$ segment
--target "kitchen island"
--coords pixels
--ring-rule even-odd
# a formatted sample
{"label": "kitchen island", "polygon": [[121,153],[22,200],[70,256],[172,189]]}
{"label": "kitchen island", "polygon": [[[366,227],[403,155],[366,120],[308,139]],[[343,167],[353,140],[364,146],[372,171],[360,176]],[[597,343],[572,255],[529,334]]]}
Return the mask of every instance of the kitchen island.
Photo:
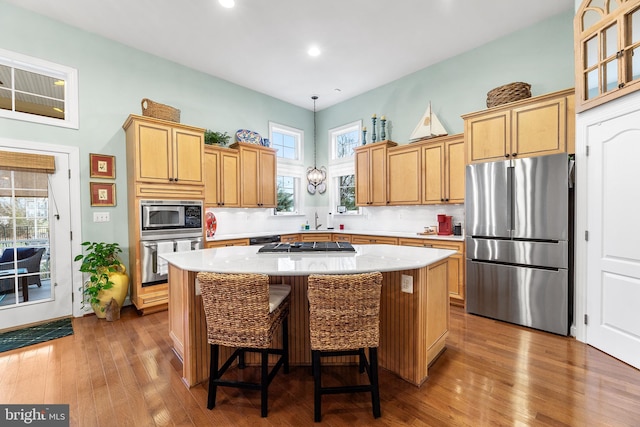
{"label": "kitchen island", "polygon": [[[419,385],[428,377],[428,368],[444,349],[449,327],[449,302],[447,282],[447,258],[456,252],[451,250],[389,245],[353,245],[355,252],[312,252],[258,253],[259,246],[240,246],[163,254],[169,265],[169,331],[175,353],[183,363],[183,382],[190,387],[208,379],[209,350],[206,334],[206,322],[196,276],[198,272],[239,273],[257,273],[270,275],[270,283],[285,283],[291,285],[291,307],[289,323],[290,365],[311,365],[307,293],[307,279],[310,274],[352,274],[379,271],[383,274],[380,314],[380,344],[378,352],[380,366],[393,372],[412,384]],[[349,359],[335,358],[332,363],[346,363]],[[275,345],[280,345],[281,336],[277,336]]]}

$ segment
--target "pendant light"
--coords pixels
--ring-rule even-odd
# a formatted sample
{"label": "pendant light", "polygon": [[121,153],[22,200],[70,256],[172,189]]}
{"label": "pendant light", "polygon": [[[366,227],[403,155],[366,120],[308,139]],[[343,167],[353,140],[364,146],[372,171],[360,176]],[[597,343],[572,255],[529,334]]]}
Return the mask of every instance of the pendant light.
{"label": "pendant light", "polygon": [[323,167],[317,168],[316,163],[316,101],[319,97],[314,94],[311,98],[313,101],[313,119],[314,123],[313,134],[314,160],[314,164],[313,168],[309,167],[307,170],[307,176],[308,184],[307,189],[310,194],[314,194],[317,192],[321,194],[326,191],[326,186],[325,182],[326,178],[326,169]]}

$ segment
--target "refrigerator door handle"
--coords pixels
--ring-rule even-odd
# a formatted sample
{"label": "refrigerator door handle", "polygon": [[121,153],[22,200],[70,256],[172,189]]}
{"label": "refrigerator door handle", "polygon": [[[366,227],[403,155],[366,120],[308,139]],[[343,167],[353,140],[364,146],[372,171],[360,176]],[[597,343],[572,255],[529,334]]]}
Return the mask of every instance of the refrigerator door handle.
{"label": "refrigerator door handle", "polygon": [[513,188],[514,170],[514,166],[508,166],[506,175],[507,181],[507,193],[506,197],[507,219],[507,230],[511,238],[513,227]]}

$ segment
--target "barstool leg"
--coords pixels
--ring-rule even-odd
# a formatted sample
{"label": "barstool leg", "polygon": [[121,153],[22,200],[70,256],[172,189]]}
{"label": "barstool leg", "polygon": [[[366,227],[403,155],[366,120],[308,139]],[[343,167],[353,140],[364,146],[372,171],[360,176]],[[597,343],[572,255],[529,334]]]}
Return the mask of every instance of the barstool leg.
{"label": "barstool leg", "polygon": [[321,362],[320,351],[316,350],[312,350],[312,361],[314,380],[314,422],[321,422]]}
{"label": "barstool leg", "polygon": [[283,336],[282,340],[283,344],[283,365],[284,373],[287,374],[289,373],[289,349],[288,326],[288,315],[283,319],[282,324]]}
{"label": "barstool leg", "polygon": [[374,418],[378,418],[381,416],[378,374],[378,365],[377,348],[370,348],[369,351],[369,368],[370,374],[371,390],[373,413]]}
{"label": "barstool leg", "polygon": [[262,350],[261,367],[261,417],[267,417],[268,392],[269,378],[268,354],[268,350]]}
{"label": "barstool leg", "polygon": [[207,409],[213,409],[215,406],[217,387],[215,382],[219,377],[218,370],[218,366],[219,348],[217,344],[211,344],[210,347],[211,352],[210,359],[210,373],[209,377],[208,398]]}

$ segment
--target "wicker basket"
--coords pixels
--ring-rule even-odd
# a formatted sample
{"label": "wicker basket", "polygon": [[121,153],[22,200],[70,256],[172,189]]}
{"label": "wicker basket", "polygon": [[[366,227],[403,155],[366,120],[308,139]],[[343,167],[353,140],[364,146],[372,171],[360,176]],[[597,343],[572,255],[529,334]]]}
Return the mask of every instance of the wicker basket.
{"label": "wicker basket", "polygon": [[160,119],[180,123],[180,110],[167,105],[155,102],[147,98],[143,98],[141,102],[143,116],[146,116]]}
{"label": "wicker basket", "polygon": [[489,108],[508,103],[532,97],[530,91],[531,85],[523,82],[514,82],[493,89],[487,93],[487,107]]}

